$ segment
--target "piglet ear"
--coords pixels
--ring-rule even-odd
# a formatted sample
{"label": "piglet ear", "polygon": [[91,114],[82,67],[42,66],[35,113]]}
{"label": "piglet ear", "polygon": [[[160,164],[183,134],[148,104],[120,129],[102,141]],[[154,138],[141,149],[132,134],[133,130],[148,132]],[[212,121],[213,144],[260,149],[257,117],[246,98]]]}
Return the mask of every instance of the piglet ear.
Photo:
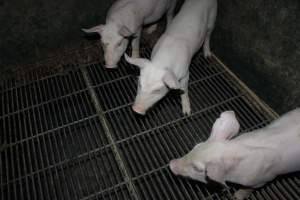
{"label": "piglet ear", "polygon": [[81,29],[82,31],[88,34],[91,33],[98,33],[100,35],[103,30],[104,26],[104,25],[101,24],[101,25],[96,26],[89,29]]}
{"label": "piglet ear", "polygon": [[174,89],[179,89],[180,87],[180,86],[179,82],[177,78],[173,72],[168,70],[163,77],[163,81],[169,88]]}
{"label": "piglet ear", "polygon": [[222,113],[221,113],[220,117],[217,119],[213,125],[210,138],[208,139],[219,140],[223,140],[230,139],[236,135],[238,134],[240,126],[238,121],[236,118],[234,111],[226,111]]}
{"label": "piglet ear", "polygon": [[147,66],[147,64],[151,63],[150,62],[148,59],[140,58],[135,58],[129,57],[125,52],[125,60],[129,63],[133,65],[137,66],[141,69]]}
{"label": "piglet ear", "polygon": [[119,31],[119,34],[123,37],[125,38],[131,36],[133,34],[126,26],[122,26]]}

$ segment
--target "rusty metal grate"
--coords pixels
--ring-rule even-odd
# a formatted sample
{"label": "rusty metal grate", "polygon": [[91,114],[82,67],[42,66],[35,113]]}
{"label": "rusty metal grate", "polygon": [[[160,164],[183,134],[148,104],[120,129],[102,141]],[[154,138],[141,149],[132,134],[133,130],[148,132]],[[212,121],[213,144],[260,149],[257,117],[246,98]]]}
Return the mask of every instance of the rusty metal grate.
{"label": "rusty metal grate", "polygon": [[[213,123],[220,112],[230,109],[235,110],[240,121],[243,132],[265,126],[277,115],[262,102],[215,57],[208,61],[199,54],[192,61],[189,89],[192,107],[192,116],[182,116],[179,96],[171,93],[165,98],[144,117],[136,117],[130,109],[136,92],[137,69],[122,61],[118,70],[108,71],[102,68],[102,63],[94,63],[84,66],[75,66],[67,71],[45,76],[34,75],[30,81],[21,82],[3,81],[1,87],[0,127],[1,155],[0,163],[1,199],[97,199],[231,199],[235,188],[226,189],[209,186],[193,181],[173,176],[167,165],[171,159],[184,155],[197,143],[206,139]],[[300,182],[299,173],[281,178],[252,194],[251,199],[300,199]],[[150,48],[143,47],[143,57],[150,57]]]}

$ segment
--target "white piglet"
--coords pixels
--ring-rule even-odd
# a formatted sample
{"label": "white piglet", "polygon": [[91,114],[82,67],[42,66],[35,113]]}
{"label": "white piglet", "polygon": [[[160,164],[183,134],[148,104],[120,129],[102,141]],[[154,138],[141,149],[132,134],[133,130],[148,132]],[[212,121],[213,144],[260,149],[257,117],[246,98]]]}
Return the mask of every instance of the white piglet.
{"label": "white piglet", "polygon": [[[133,36],[132,45],[132,57],[139,57],[139,46],[142,29],[143,25],[151,24],[159,20],[166,12],[168,25],[173,17],[173,15],[176,5],[177,0],[118,0],[109,8],[106,18],[106,24],[102,24],[88,29],[81,29],[87,33],[97,33],[101,36],[101,40],[104,51],[105,66],[108,68],[116,68],[117,64],[127,48],[130,36]],[[157,26],[155,23],[153,26],[148,29],[152,29]]]}
{"label": "white piglet", "polygon": [[126,60],[130,63],[139,67],[140,67],[140,74],[137,95],[132,109],[139,114],[143,114],[166,94],[171,89],[180,89],[184,91],[181,95],[182,105],[182,110],[184,114],[190,114],[191,110],[188,94],[189,66],[193,56],[201,47],[204,42],[203,49],[206,57],[211,55],[209,43],[211,33],[214,27],[217,10],[217,0],[186,0],[183,5],[180,11],[174,18],[154,47],[151,57],[151,60],[140,58],[131,58],[125,55]]}
{"label": "white piglet", "polygon": [[253,188],[259,188],[279,175],[294,172],[300,170],[300,108],[287,113],[264,128],[243,134],[233,139],[230,139],[237,134],[239,129],[239,124],[233,111],[228,111],[221,114],[214,124],[211,135],[207,141],[196,145],[193,150],[180,159],[175,159],[170,162],[170,167],[172,172],[177,175],[181,175],[187,177],[206,183],[208,178],[215,181],[226,185],[226,182],[236,183],[250,188],[248,189],[240,189],[235,194],[236,199],[244,199],[249,195]]}

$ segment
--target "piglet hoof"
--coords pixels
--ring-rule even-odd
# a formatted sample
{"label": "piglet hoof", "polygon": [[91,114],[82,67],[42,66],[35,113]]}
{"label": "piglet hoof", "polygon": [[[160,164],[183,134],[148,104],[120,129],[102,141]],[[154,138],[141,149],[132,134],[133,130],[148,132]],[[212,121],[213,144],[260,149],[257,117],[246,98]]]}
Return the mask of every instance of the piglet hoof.
{"label": "piglet hoof", "polygon": [[240,189],[234,193],[234,199],[237,200],[243,200],[247,198],[251,193],[253,190],[254,189]]}
{"label": "piglet hoof", "polygon": [[208,59],[212,57],[212,55],[211,51],[204,51],[204,56],[207,60]]}
{"label": "piglet hoof", "polygon": [[115,69],[119,67],[116,65],[105,65],[104,67],[107,69]]}
{"label": "piglet hoof", "polygon": [[191,114],[191,110],[190,105],[186,104],[182,104],[182,111],[184,115],[190,116]]}

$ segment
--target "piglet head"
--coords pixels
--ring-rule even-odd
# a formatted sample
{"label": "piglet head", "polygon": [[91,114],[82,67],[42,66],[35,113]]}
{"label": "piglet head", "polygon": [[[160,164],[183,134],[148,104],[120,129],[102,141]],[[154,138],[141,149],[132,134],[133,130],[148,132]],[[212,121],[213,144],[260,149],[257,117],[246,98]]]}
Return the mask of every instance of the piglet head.
{"label": "piglet head", "polygon": [[[204,162],[202,160],[200,155],[195,154],[196,150],[196,146],[192,151],[183,157],[178,159],[171,160],[169,164],[171,171],[176,175],[178,175],[186,177],[206,183],[206,171]],[[198,144],[198,147],[201,148],[202,144]]]}
{"label": "piglet head", "polygon": [[144,115],[148,109],[165,96],[169,89],[179,89],[179,83],[174,73],[167,69],[163,69],[155,66],[150,60],[141,58],[130,58],[125,53],[125,59],[130,63],[139,67],[140,69],[140,74],[138,82],[137,95],[134,104],[132,108],[136,113]]}
{"label": "piglet head", "polygon": [[224,176],[229,168],[237,164],[238,160],[234,155],[228,155],[224,156],[223,152],[226,148],[226,140],[228,140],[237,134],[239,130],[239,124],[237,120],[233,111],[227,111],[222,113],[218,119],[215,122],[212,129],[211,134],[208,140],[204,142],[198,144],[187,154],[181,158],[172,160],[170,162],[170,169],[175,175],[179,175],[187,177],[206,183],[207,177],[215,181],[225,184]]}
{"label": "piglet head", "polygon": [[124,53],[127,47],[128,43],[128,39],[132,34],[128,28],[124,26],[118,26],[114,24],[108,24],[104,25],[100,25],[93,27],[89,29],[81,29],[86,33],[98,33],[101,37],[101,43],[104,51],[105,67],[108,68],[116,68],[119,61],[121,57]]}

